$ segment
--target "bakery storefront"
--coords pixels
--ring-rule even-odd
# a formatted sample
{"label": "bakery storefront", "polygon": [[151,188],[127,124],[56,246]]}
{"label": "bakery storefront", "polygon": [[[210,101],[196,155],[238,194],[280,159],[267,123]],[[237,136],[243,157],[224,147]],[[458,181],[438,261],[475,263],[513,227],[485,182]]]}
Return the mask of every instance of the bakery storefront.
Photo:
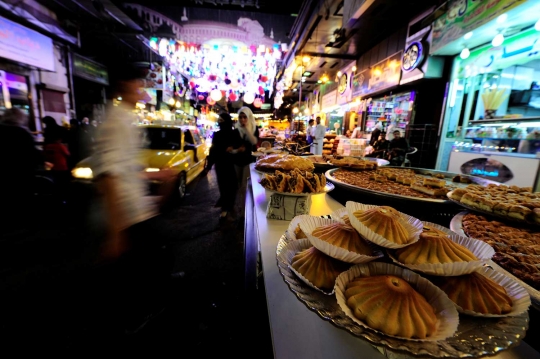
{"label": "bakery storefront", "polygon": [[[470,7],[450,20],[447,15],[435,21],[434,54],[455,55],[441,134],[441,144],[438,155],[437,169],[483,177],[506,184],[533,188],[537,192],[540,188],[538,174],[540,167],[540,55],[538,48],[540,41],[540,25],[539,21],[540,3],[532,1],[501,1],[494,6],[479,14],[479,5],[469,2]],[[458,38],[452,39],[445,35],[450,27]]]}

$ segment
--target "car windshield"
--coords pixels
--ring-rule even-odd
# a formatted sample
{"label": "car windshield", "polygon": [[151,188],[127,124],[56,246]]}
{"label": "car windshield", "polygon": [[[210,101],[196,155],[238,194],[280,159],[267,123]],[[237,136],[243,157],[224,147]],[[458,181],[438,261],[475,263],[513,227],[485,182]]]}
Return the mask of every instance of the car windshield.
{"label": "car windshield", "polygon": [[179,128],[150,128],[144,128],[141,133],[142,137],[143,147],[149,149],[163,149],[176,150],[180,148],[180,144],[181,134]]}

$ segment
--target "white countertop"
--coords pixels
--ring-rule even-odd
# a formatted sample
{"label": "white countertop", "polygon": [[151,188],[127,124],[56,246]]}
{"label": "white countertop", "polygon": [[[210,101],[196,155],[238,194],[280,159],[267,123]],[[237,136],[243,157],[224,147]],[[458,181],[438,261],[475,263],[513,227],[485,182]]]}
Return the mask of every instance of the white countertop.
{"label": "white countertop", "polygon": [[[272,220],[266,218],[266,208],[271,193],[266,191],[258,182],[260,178],[259,173],[253,169],[254,164],[251,164],[251,178],[253,191],[255,224],[258,230],[269,319],[275,358],[280,359],[292,358],[297,359],[317,359],[382,358],[386,357],[367,341],[357,337],[323,319],[316,313],[307,308],[288,287],[279,271],[276,255],[278,241],[288,227],[290,221]],[[343,206],[327,194],[312,196],[311,215],[327,215]],[[527,359],[540,358],[540,354],[523,342],[517,347],[490,358],[522,358]],[[387,356],[393,358],[411,358],[411,356],[388,352]]]}

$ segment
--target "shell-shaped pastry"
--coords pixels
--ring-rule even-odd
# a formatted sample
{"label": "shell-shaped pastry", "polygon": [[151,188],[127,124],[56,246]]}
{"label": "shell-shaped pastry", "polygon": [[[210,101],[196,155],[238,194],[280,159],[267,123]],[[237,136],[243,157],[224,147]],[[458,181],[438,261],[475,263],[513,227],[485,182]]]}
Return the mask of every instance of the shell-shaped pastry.
{"label": "shell-shaped pastry", "polygon": [[433,308],[422,295],[415,290],[409,283],[402,278],[390,275],[380,275],[368,277],[358,277],[347,284],[345,295],[347,305],[358,319],[365,322],[371,327],[379,330],[388,335],[410,338],[424,339],[434,334],[436,330],[437,318]]}
{"label": "shell-shaped pastry", "polygon": [[448,297],[462,309],[484,314],[504,314],[509,313],[512,309],[513,303],[504,287],[498,284],[492,280],[477,272],[474,272],[466,275],[446,277],[439,277],[437,283],[440,288],[448,295]]}
{"label": "shell-shaped pastry", "polygon": [[353,252],[369,256],[373,256],[373,251],[367,243],[352,226],[337,222],[318,227],[312,232],[312,235],[333,245],[347,250]]}
{"label": "shell-shaped pastry", "polygon": [[311,247],[298,253],[292,258],[291,265],[295,270],[312,283],[316,287],[328,292],[332,291],[335,283],[335,281],[339,274],[348,269],[350,265],[328,256],[314,247]]}
{"label": "shell-shaped pastry", "polygon": [[475,261],[479,259],[467,248],[459,244],[454,242],[448,237],[437,234],[422,233],[419,240],[409,246],[402,248],[396,250],[396,257],[401,263],[408,264],[433,264],[450,263]]}
{"label": "shell-shaped pastry", "polygon": [[399,244],[406,244],[413,241],[414,237],[411,236],[402,222],[401,214],[393,208],[388,206],[380,206],[361,211],[355,211],[353,214],[360,222],[372,231],[390,241]]}

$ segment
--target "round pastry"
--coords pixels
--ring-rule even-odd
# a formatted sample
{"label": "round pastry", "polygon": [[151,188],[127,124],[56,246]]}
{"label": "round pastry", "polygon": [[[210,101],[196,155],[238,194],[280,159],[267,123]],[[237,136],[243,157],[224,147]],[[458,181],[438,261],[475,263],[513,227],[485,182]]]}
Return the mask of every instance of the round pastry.
{"label": "round pastry", "polygon": [[410,338],[424,339],[434,334],[436,330],[437,318],[433,308],[422,295],[415,290],[411,285],[402,278],[390,275],[381,275],[368,277],[357,277],[347,284],[345,295],[346,301],[354,316],[372,328],[379,330],[388,335]]}
{"label": "round pastry", "polygon": [[318,227],[312,232],[312,235],[328,243],[355,253],[371,256],[373,255],[373,251],[365,241],[352,226],[340,223],[334,223]]}
{"label": "round pastry", "polygon": [[292,258],[291,265],[295,270],[308,280],[316,287],[325,291],[330,292],[333,290],[336,279],[340,273],[348,269],[350,265],[328,256],[314,247],[311,247],[298,253]]}
{"label": "round pastry", "polygon": [[475,261],[479,259],[468,249],[460,244],[454,242],[449,238],[438,234],[422,233],[417,242],[406,247],[402,248],[396,250],[396,257],[401,263],[408,264],[436,264]]}
{"label": "round pastry", "polygon": [[452,301],[465,310],[468,310],[484,314],[494,314],[498,315],[508,313],[512,311],[513,304],[512,300],[508,295],[504,287],[496,283],[492,280],[477,272],[461,276],[441,277],[438,280],[439,287],[445,292]]}
{"label": "round pastry", "polygon": [[353,214],[361,223],[372,231],[380,235],[389,241],[399,244],[406,244],[413,241],[414,237],[409,234],[402,222],[401,214],[393,208],[388,206],[381,206],[362,211],[355,211]]}

